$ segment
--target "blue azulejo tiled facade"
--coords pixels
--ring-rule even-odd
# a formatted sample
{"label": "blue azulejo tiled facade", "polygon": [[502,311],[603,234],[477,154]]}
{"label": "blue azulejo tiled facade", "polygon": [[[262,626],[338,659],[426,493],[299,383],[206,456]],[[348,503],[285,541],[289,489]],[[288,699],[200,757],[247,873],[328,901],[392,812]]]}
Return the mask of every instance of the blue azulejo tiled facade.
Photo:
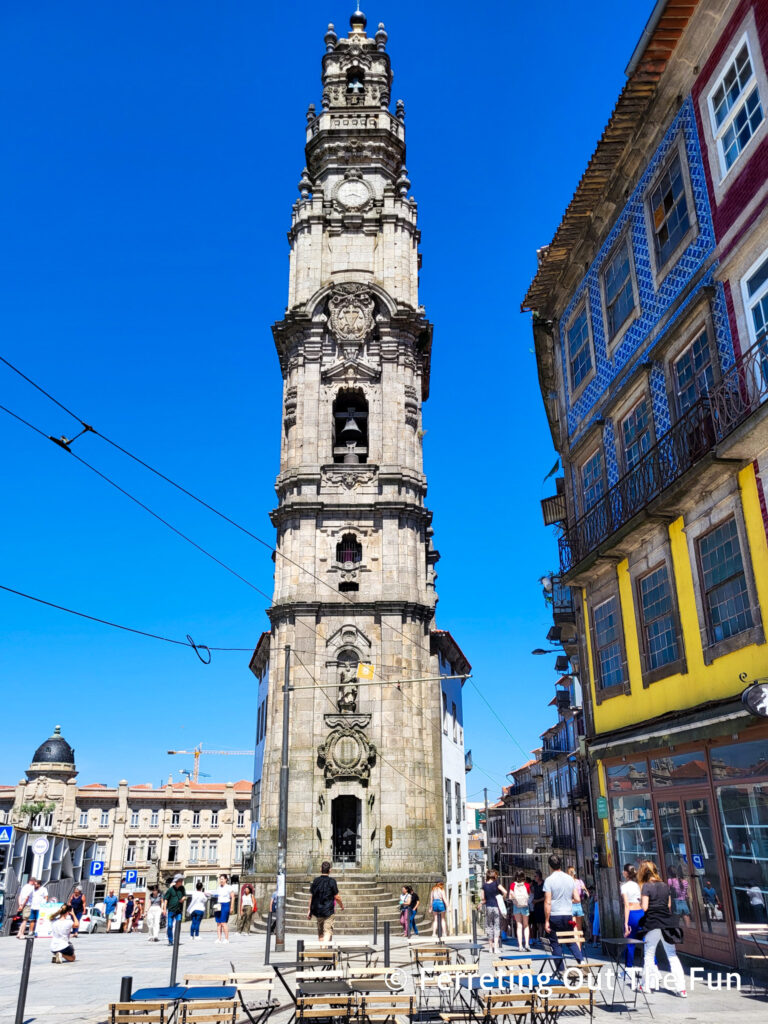
{"label": "blue azulejo tiled facade", "polygon": [[[668,332],[704,286],[713,286],[713,270],[701,273],[713,254],[715,242],[702,159],[695,123],[692,102],[689,97],[683,104],[560,319],[560,345],[570,446],[575,444],[602,413],[597,404],[609,393],[614,394],[642,362],[654,336],[654,328],[677,302],[674,316],[663,328]],[[648,189],[671,155],[678,139],[682,140],[690,183],[696,226],[692,240],[660,280],[654,281],[651,246],[645,208]],[[631,243],[638,297],[638,309],[634,319],[609,354],[601,293],[600,276],[615,245],[625,231]],[[590,317],[594,355],[594,373],[575,400],[571,401],[566,328],[586,297]],[[712,316],[721,368],[725,369],[733,360],[733,349],[721,285],[716,285]],[[649,378],[656,437],[670,429],[671,417],[662,369],[654,366]],[[614,435],[610,423],[606,423],[603,436],[606,462],[606,476],[609,486],[616,482],[618,474]]]}

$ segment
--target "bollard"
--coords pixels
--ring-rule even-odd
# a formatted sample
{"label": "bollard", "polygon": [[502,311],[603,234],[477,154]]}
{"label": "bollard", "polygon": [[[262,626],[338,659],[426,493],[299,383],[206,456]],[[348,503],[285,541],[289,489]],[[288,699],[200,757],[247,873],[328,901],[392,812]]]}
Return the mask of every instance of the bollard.
{"label": "bollard", "polygon": [[170,979],[169,986],[173,988],[176,984],[177,967],[182,925],[182,919],[180,915],[176,921],[174,932],[172,955]]}
{"label": "bollard", "polygon": [[272,911],[270,910],[267,915],[266,930],[266,943],[264,964],[269,966],[270,960],[271,934],[272,922]]}
{"label": "bollard", "polygon": [[474,944],[477,944],[477,910],[473,907],[472,914],[472,940]]}
{"label": "bollard", "polygon": [[443,914],[438,912],[437,917],[437,935],[438,941],[442,941],[442,937],[443,927],[442,929]]}
{"label": "bollard", "polygon": [[385,921],[383,926],[384,950],[384,965],[386,968],[390,967],[390,921]]}
{"label": "bollard", "polygon": [[297,961],[303,961],[305,946],[305,940],[297,939],[296,953],[296,957]]}
{"label": "bollard", "polygon": [[15,1019],[15,1024],[23,1024],[29,976],[30,972],[34,945],[34,935],[27,935],[25,943],[24,957],[23,962],[20,981],[17,1005]]}
{"label": "bollard", "polygon": [[378,939],[378,905],[374,905],[373,912],[373,945],[376,946]]}
{"label": "bollard", "polygon": [[[130,1003],[132,996],[132,976],[124,976],[121,978],[120,995],[119,1001],[122,1003]],[[131,1010],[118,1012],[120,1017],[129,1017]]]}
{"label": "bollard", "polygon": [[459,935],[458,914],[458,910],[456,907],[454,910],[454,935]]}

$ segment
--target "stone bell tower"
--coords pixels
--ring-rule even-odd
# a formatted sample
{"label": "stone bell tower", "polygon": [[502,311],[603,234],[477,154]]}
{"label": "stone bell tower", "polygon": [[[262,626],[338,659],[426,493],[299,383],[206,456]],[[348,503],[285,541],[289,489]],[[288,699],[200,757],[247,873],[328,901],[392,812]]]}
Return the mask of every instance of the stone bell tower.
{"label": "stone bell tower", "polygon": [[[292,214],[288,306],[273,332],[284,382],[280,475],[277,480],[275,587],[270,615],[269,694],[255,869],[257,881],[275,882],[285,645],[291,646],[290,785],[288,807],[287,877],[289,888],[317,873],[322,860],[394,884],[432,880],[444,872],[441,698],[437,656],[429,652],[436,604],[434,551],[423,468],[421,404],[428,397],[432,328],[418,302],[419,231],[405,163],[405,110],[400,100],[390,112],[392,74],[383,25],[369,38],[364,15],[356,11],[346,38],[328,27],[322,64],[322,107],[306,111],[306,160]],[[375,665],[372,684],[356,678],[360,661]]]}

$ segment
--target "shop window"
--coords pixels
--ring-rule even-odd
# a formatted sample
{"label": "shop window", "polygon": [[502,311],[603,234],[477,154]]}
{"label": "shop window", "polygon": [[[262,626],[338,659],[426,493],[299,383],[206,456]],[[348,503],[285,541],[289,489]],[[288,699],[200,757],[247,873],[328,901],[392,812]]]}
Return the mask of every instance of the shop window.
{"label": "shop window", "polygon": [[679,416],[684,415],[701,397],[709,392],[714,383],[714,372],[711,355],[711,350],[706,329],[704,329],[676,361],[673,367],[674,382]]}
{"label": "shop window", "polygon": [[701,784],[706,783],[708,776],[706,753],[702,750],[696,752],[679,755],[671,755],[651,760],[651,773],[653,787],[669,787],[690,784]]}
{"label": "shop window", "polygon": [[644,760],[640,762],[624,762],[606,767],[606,771],[608,791],[610,794],[619,793],[625,793],[640,789],[647,789],[649,784],[647,766]]}
{"label": "shop window", "polygon": [[734,518],[730,518],[698,540],[698,548],[701,580],[707,621],[707,628],[710,645],[749,629],[753,623],[736,522]]}
{"label": "shop window", "polygon": [[676,617],[674,611],[669,573],[666,565],[662,565],[638,580],[641,618],[642,645],[646,671],[653,671],[675,663],[680,659],[680,650]]}
{"label": "shop window", "polygon": [[710,752],[713,779],[717,782],[719,780],[747,779],[758,777],[768,777],[768,737],[761,739],[729,745],[713,747]]}
{"label": "shop window", "polygon": [[615,796],[611,801],[613,829],[616,846],[617,864],[620,871],[626,863],[636,864],[641,860],[648,859],[658,863],[656,840],[653,817],[652,801],[650,795]]}
{"label": "shop window", "polygon": [[768,846],[765,838],[768,833],[768,785],[738,786],[721,786],[717,791],[727,869],[737,923],[765,925],[768,900]]}

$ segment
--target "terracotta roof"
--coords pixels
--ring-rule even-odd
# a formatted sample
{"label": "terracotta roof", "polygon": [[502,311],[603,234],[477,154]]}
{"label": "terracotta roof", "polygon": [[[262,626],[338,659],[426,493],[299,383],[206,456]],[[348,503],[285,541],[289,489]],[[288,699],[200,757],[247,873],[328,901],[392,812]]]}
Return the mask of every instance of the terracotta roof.
{"label": "terracotta roof", "polygon": [[596,208],[603,197],[654,96],[657,85],[697,5],[699,0],[668,0],[652,31],[643,51],[636,63],[620,95],[605,129],[550,244],[538,251],[539,267],[521,306],[522,310],[537,311],[546,307],[555,289],[556,284],[569,261],[572,250],[585,234]]}
{"label": "terracotta roof", "polygon": [[80,789],[99,789],[104,790],[117,787],[109,787],[104,784],[97,783],[93,783],[77,787]]}

